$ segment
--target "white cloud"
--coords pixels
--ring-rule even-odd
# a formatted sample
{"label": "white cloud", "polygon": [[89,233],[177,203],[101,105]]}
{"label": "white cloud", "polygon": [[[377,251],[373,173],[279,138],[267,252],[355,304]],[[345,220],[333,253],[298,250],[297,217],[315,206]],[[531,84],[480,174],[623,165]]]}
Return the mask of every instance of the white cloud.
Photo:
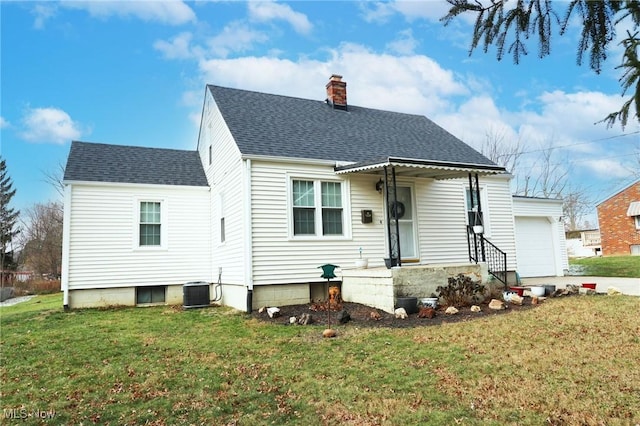
{"label": "white cloud", "polygon": [[580,163],[580,167],[585,167],[598,175],[610,178],[627,178],[633,175],[627,168],[623,167],[621,162],[619,160],[603,158],[605,159],[597,159],[587,160]]}
{"label": "white cloud", "polygon": [[250,19],[259,22],[268,22],[274,20],[282,20],[290,24],[297,33],[303,34],[307,34],[311,32],[313,27],[306,15],[294,11],[289,5],[278,3],[271,1],[250,1],[248,4]]}
{"label": "white cloud", "polygon": [[432,0],[428,1],[403,1],[381,2],[361,2],[362,18],[367,22],[385,23],[395,15],[401,15],[409,22],[419,19],[423,19],[433,22],[438,22],[442,17],[446,15],[451,6],[446,0]]}
{"label": "white cloud", "polygon": [[4,117],[0,116],[0,129],[2,129],[6,128],[10,126],[10,124]]}
{"label": "white cloud", "polygon": [[257,43],[262,43],[267,41],[267,36],[260,32],[253,30],[247,25],[239,21],[235,21],[228,24],[221,33],[208,39],[207,44],[210,52],[217,56],[224,57],[228,56],[231,52],[241,52],[249,50]]}
{"label": "white cloud", "polygon": [[166,59],[188,59],[198,55],[198,48],[191,48],[190,44],[192,39],[192,34],[188,32],[183,32],[170,39],[170,41],[160,40],[155,41],[152,47],[161,52]]}
{"label": "white cloud", "polygon": [[398,37],[394,41],[388,42],[385,49],[391,53],[394,53],[402,55],[408,55],[413,54],[418,46],[418,41],[413,37],[413,33],[411,29],[407,29],[399,32]]}
{"label": "white cloud", "polygon": [[45,22],[56,14],[56,8],[53,4],[36,3],[31,12],[35,17],[33,26],[37,29],[43,29],[45,25]]}
{"label": "white cloud", "polygon": [[26,111],[22,121],[23,129],[20,133],[21,137],[26,140],[32,142],[51,143],[62,144],[74,139],[78,139],[83,133],[82,126],[78,123],[72,120],[70,116],[64,111],[57,108],[50,107],[46,108],[31,108]]}
{"label": "white cloud", "polygon": [[111,1],[64,0],[59,3],[64,8],[85,10],[93,17],[105,19],[113,16],[124,17],[134,17],[146,21],[158,22],[171,25],[179,25],[196,21],[196,16],[194,12],[185,2],[178,0],[149,1],[145,0]]}
{"label": "white cloud", "polygon": [[344,44],[328,52],[329,56],[327,60],[313,60],[302,57],[296,61],[269,57],[247,57],[232,59],[209,59],[200,61],[203,82],[313,99],[324,99],[326,82],[333,72],[342,75],[348,86],[348,104],[426,115],[452,108],[448,97],[469,94],[465,85],[457,81],[453,72],[444,69],[431,59],[423,55],[397,56],[375,53],[360,45]]}
{"label": "white cloud", "polygon": [[432,0],[427,2],[411,1],[397,1],[393,3],[395,10],[399,13],[403,15],[406,19],[410,21],[418,19],[423,19],[434,22],[438,22],[443,16],[445,16],[451,7],[449,3],[444,0]]}

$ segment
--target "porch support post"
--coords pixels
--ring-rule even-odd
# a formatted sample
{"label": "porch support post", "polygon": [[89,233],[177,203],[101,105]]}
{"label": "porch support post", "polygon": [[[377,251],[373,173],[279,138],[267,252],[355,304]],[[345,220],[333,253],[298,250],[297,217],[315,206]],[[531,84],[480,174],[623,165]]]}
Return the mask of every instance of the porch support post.
{"label": "porch support post", "polygon": [[397,190],[395,174],[395,167],[392,167],[390,174],[387,165],[384,168],[384,181],[385,205],[387,224],[388,251],[390,259],[397,259],[397,266],[401,266],[400,239],[399,233],[398,212],[396,207],[397,203]]}
{"label": "porch support post", "polygon": [[397,200],[397,187],[396,182],[395,167],[392,167],[393,192],[393,197],[394,197],[393,201],[394,205],[393,212],[395,225],[395,229],[397,256],[398,266],[401,266],[401,251],[400,244],[399,221],[398,215]]}

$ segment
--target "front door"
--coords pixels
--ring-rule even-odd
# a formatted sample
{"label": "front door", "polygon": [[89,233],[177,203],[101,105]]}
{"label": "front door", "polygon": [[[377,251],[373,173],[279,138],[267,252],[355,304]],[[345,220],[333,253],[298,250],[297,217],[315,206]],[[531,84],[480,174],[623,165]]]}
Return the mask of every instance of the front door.
{"label": "front door", "polygon": [[399,229],[400,249],[402,260],[417,260],[418,258],[416,247],[415,227],[415,223],[413,203],[413,192],[411,187],[405,186],[397,186],[396,196],[398,203],[398,221]]}

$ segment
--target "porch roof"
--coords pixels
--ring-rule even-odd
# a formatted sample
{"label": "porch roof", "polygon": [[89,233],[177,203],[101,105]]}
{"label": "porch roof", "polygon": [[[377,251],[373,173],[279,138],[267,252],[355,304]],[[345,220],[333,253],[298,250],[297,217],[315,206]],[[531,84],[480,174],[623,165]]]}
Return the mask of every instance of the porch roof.
{"label": "porch roof", "polygon": [[396,176],[402,176],[441,179],[449,179],[466,177],[470,173],[481,175],[501,174],[506,173],[506,169],[500,166],[494,165],[461,163],[393,157],[388,157],[383,159],[338,166],[335,169],[336,174],[357,173],[377,174],[382,172],[385,167],[395,167],[395,172]]}

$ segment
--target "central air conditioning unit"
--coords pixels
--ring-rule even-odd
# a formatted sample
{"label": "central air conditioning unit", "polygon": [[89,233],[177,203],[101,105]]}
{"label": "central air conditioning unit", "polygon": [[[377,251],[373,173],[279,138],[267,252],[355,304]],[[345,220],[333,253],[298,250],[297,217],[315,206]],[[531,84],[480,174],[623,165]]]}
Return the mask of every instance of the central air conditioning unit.
{"label": "central air conditioning unit", "polygon": [[189,282],[183,285],[183,308],[187,309],[194,308],[198,308],[210,306],[210,285],[206,282],[198,281],[200,282]]}

